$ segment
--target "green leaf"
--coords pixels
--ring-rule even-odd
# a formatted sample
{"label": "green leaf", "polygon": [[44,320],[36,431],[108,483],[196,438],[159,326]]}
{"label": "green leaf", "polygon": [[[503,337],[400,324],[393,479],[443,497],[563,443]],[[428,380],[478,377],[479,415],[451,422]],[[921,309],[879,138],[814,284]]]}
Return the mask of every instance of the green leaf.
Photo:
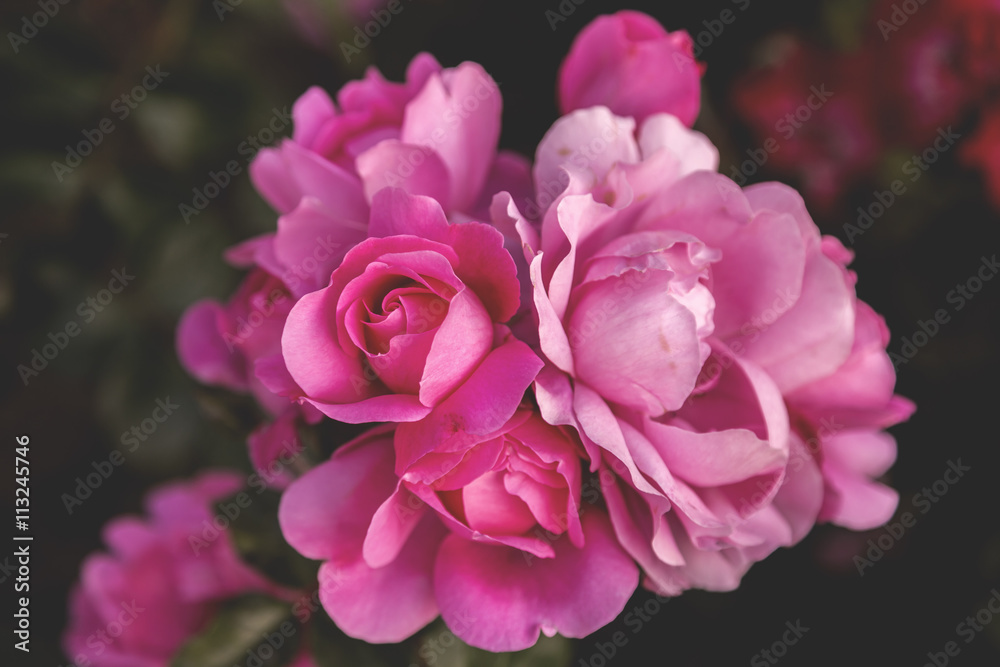
{"label": "green leaf", "polygon": [[171,667],[230,667],[234,664],[246,664],[254,656],[253,664],[262,667],[278,667],[289,664],[297,652],[300,642],[299,625],[292,620],[290,604],[257,593],[233,599],[226,603],[204,631],[186,643],[171,662]]}

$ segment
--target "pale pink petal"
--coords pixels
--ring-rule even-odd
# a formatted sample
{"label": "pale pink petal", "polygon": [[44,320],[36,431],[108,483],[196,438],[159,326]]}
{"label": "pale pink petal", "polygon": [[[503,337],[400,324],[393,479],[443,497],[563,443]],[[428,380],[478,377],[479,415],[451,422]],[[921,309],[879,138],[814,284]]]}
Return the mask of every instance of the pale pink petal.
{"label": "pale pink petal", "polygon": [[457,67],[429,77],[421,92],[407,105],[402,125],[401,140],[406,143],[429,146],[441,159],[450,173],[451,193],[450,209],[469,210],[477,200],[493,161],[499,136],[502,101],[498,86],[478,63],[465,62]]}
{"label": "pale pink petal", "polygon": [[580,170],[586,170],[593,174],[593,185],[600,181],[616,163],[632,164],[640,160],[639,149],[633,135],[636,126],[634,120],[615,116],[607,107],[594,107],[573,112],[557,120],[543,138],[536,152],[533,173],[536,193],[540,195],[544,192],[556,194],[562,191],[569,180],[562,167],[571,166]]}
{"label": "pale pink petal", "polygon": [[365,196],[370,202],[380,190],[387,187],[400,188],[412,195],[423,195],[434,199],[447,209],[451,208],[451,177],[445,164],[435,152],[421,146],[393,140],[384,140],[360,155],[356,161],[358,172],[364,184]]}

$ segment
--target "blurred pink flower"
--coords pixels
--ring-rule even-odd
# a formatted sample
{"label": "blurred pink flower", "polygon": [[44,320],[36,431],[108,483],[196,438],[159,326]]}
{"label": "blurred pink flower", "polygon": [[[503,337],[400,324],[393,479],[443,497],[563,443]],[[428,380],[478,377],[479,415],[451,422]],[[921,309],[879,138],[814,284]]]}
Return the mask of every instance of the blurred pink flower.
{"label": "blurred pink flower", "polygon": [[775,42],[773,60],[767,67],[749,73],[733,87],[734,109],[752,129],[756,146],[750,150],[758,155],[752,163],[744,161],[737,171],[728,174],[741,185],[761,167],[800,178],[806,197],[819,208],[827,209],[876,165],[884,148],[878,123],[878,109],[873,102],[871,53],[863,52],[851,57],[832,57],[792,38]]}
{"label": "blurred pink flower", "polygon": [[63,638],[64,651],[75,663],[106,667],[166,667],[178,649],[206,627],[222,600],[252,591],[283,596],[283,590],[261,577],[240,561],[224,529],[220,532],[214,524],[213,504],[240,489],[243,478],[236,472],[209,471],[192,480],[169,484],[154,490],[147,499],[148,518],[120,517],[107,524],[103,536],[111,552],[91,555],[83,562],[79,584],[71,591],[69,624]]}

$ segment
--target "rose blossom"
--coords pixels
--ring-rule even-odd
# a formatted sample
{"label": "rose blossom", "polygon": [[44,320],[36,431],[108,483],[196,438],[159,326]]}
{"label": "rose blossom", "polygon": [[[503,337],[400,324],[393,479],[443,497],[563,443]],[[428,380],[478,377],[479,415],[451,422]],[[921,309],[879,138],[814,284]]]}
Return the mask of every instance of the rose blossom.
{"label": "rose blossom", "polygon": [[[635,123],[599,106],[560,118],[540,144],[535,165],[536,182],[554,182],[564,170],[568,185],[544,214],[540,236],[518,214],[510,199],[499,197],[493,214],[512,220],[524,236],[539,326],[539,347],[547,362],[535,381],[535,394],[545,421],[577,427],[593,467],[599,473],[612,522],[621,543],[644,568],[646,587],[672,595],[692,586],[722,591],[734,588],[750,564],[802,538],[818,518],[854,527],[876,525],[890,516],[896,497],[872,481],[895,459],[894,442],[879,430],[907,417],[913,406],[892,396],[894,373],[885,353],[886,337],[853,292],[854,276],[844,268],[852,256],[834,239],[821,236],[796,192],[773,182],[742,189],[716,172],[718,154],[705,138],[665,113],[649,117],[635,133]],[[585,164],[560,162],[600,136],[606,145]],[[849,387],[833,392],[827,386],[850,381]],[[865,508],[863,498],[879,499]]]}
{"label": "rose blossom", "polygon": [[218,538],[207,543],[199,537],[213,518],[213,503],[239,490],[243,476],[232,471],[209,471],[190,481],[173,483],[154,490],[145,501],[150,518],[119,517],[104,527],[104,538],[111,553],[92,554],[83,562],[79,583],[70,594],[70,620],[63,638],[64,651],[78,664],[114,667],[166,667],[183,644],[205,629],[222,601],[244,593],[257,592],[281,595],[283,591],[261,577],[240,561],[224,530]]}
{"label": "rose blossom", "polygon": [[519,285],[513,260],[504,247],[504,237],[491,226],[475,222],[450,225],[438,201],[390,187],[377,194],[373,202],[369,238],[351,250],[331,276],[329,286],[301,298],[291,310],[282,337],[282,353],[292,380],[301,391],[297,396],[334,419],[354,423],[373,421],[414,421],[427,415],[437,405],[450,398],[456,429],[479,433],[493,430],[510,418],[541,363],[525,344],[514,339],[503,324],[517,312]]}
{"label": "rose blossom", "polygon": [[684,31],[668,32],[653,18],[640,12],[627,10],[596,18],[578,34],[560,69],[558,87],[560,108],[563,114],[600,104],[608,107],[620,116],[633,116],[638,123],[655,113],[672,113],[687,125],[692,125],[699,112],[701,67],[694,59],[692,38]]}
{"label": "rose blossom", "polygon": [[325,560],[319,573],[321,603],[341,629],[349,635],[372,642],[400,642],[441,614],[452,632],[471,645],[493,651],[517,651],[534,645],[540,632],[582,638],[616,618],[638,583],[637,567],[616,542],[605,512],[595,507],[580,508],[580,447],[568,431],[549,425],[525,407],[495,432],[476,437],[460,433],[444,447],[426,436],[440,432],[447,421],[440,410],[423,422],[399,425],[393,439],[393,426],[379,427],[336,451],[331,459],[293,483],[283,497],[279,517],[285,538],[306,557]]}
{"label": "rose blossom", "polygon": [[454,221],[482,218],[495,191],[527,192],[530,185],[527,160],[515,154],[497,151],[502,101],[498,86],[478,64],[468,62],[444,70],[430,54],[420,54],[410,63],[404,84],[389,83],[372,67],[363,80],[350,82],[338,92],[336,105],[322,88],[312,87],[293,104],[294,135],[275,148],[265,148],[255,157],[249,172],[258,191],[280,214],[276,232],[248,240],[237,251],[284,281],[296,298],[323,286],[349,250],[367,237],[370,202],[379,189],[390,186],[435,198]]}

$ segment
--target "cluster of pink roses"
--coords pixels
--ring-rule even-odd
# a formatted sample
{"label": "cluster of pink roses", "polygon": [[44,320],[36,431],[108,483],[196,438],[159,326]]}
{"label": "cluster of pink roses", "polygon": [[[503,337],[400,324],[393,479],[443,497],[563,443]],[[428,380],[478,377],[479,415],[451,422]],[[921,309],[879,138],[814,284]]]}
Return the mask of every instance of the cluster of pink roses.
{"label": "cluster of pink roses", "polygon": [[[800,176],[804,190],[816,206],[829,207],[849,188],[873,173],[886,149],[894,147],[915,151],[918,159],[926,149],[943,148],[937,134],[962,126],[971,118],[978,119],[978,127],[963,145],[959,157],[966,165],[983,170],[990,200],[1000,208],[1000,52],[995,37],[1000,27],[1000,5],[993,0],[958,0],[951,2],[878,0],[866,16],[860,47],[848,54],[835,53],[791,37],[777,43],[769,66],[751,73],[737,84],[733,97],[735,108],[762,142],[772,137],[781,148],[769,151],[769,166],[779,172]],[[824,85],[829,92],[828,100],[805,109],[810,87]]]}
{"label": "cluster of pink roses", "polygon": [[669,33],[648,16],[628,11],[597,19],[579,35],[559,73],[560,117],[539,144],[534,161],[499,151],[501,93],[486,71],[472,62],[444,69],[428,54],[415,57],[403,83],[389,83],[373,70],[332,99],[319,89],[308,90],[294,106],[294,136],[258,156],[250,171],[254,184],[279,213],[276,231],[233,248],[227,259],[252,270],[228,304],[205,301],[191,307],[179,326],[178,351],[186,367],[202,381],[252,393],[272,419],[250,438],[251,460],[265,468],[297,424],[323,419],[377,424],[285,489],[278,515],[285,538],[300,554],[321,561],[318,596],[342,631],[370,642],[402,642],[439,615],[466,643],[496,652],[531,647],[541,632],[582,638],[615,619],[639,584],[665,596],[691,588],[733,590],[751,564],[799,540],[820,520],[864,530],[885,522],[896,508],[896,493],[875,481],[895,460],[895,441],[882,430],[910,416],[912,404],[892,394],[896,375],[885,351],[889,336],[882,318],[856,297],[848,250],[817,230],[797,192],[774,182],[743,189],[718,172],[718,150],[691,126],[699,108],[701,70],[686,33]]}

